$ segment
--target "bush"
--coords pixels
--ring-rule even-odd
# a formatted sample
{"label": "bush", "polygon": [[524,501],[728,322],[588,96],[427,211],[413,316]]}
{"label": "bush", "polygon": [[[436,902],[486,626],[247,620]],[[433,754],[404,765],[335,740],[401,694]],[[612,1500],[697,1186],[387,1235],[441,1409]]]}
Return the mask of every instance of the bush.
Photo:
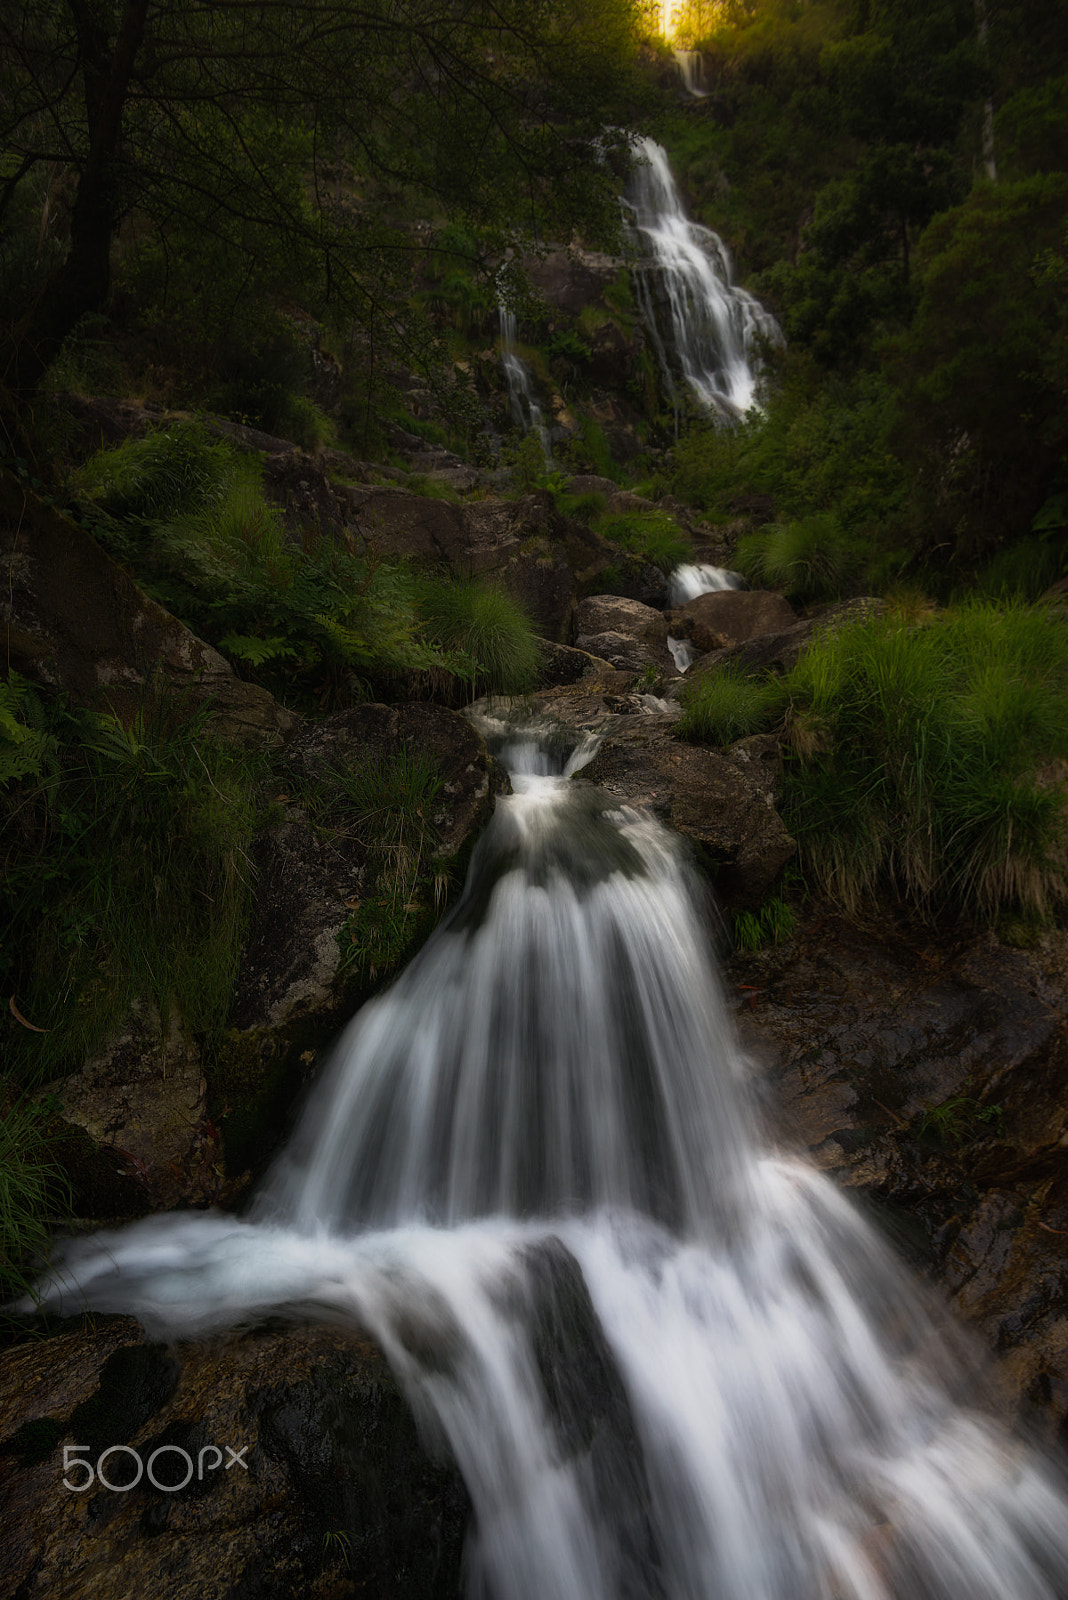
{"label": "bush", "polygon": [[693,557],[692,543],[674,519],[667,512],[655,511],[626,512],[602,517],[596,524],[597,530],[607,539],[634,553],[666,573]]}
{"label": "bush", "polygon": [[430,640],[455,661],[472,685],[472,693],[521,695],[533,689],[541,663],[535,634],[521,606],[503,591],[472,579],[424,584],[420,606]]}
{"label": "bush", "polygon": [[34,1259],[45,1256],[52,1233],[46,1220],[65,1187],[64,1179],[50,1156],[46,1126],[50,1116],[48,1107],[23,1100],[5,1106],[0,1113],[0,1305],[31,1289]]}
{"label": "bush", "polygon": [[755,678],[725,667],[684,684],[679,693],[684,712],[676,724],[677,735],[692,742],[705,742],[723,745],[770,727],[781,713],[786,699],[780,682],[772,677]]}
{"label": "bush", "polygon": [[740,539],[733,556],[733,564],[754,586],[780,590],[789,598],[801,603],[840,596],[849,579],[860,566],[860,553],[843,532],[836,516],[831,513],[817,513],[788,524],[770,526]]}
{"label": "bush", "polygon": [[1043,763],[1068,755],[1068,633],[1062,620],[1045,610],[973,602],[917,630],[880,618],[827,634],[806,652],[784,682],[790,701],[787,732],[795,753],[784,796],[784,816],[813,878],[850,911],[883,881],[924,914],[958,910],[990,920],[1011,910],[1046,918],[1066,894],[1063,785],[1043,773]]}
{"label": "bush", "polygon": [[369,678],[408,669],[471,674],[468,661],[445,655],[427,639],[417,604],[417,583],[407,570],[360,551],[348,537],[308,530],[300,544],[287,531],[281,513],[264,499],[259,463],[207,440],[202,429],[191,423],[97,455],[84,469],[82,480],[101,541],[129,565],[148,593],[281,697],[311,700],[319,707],[346,704],[366,696]]}

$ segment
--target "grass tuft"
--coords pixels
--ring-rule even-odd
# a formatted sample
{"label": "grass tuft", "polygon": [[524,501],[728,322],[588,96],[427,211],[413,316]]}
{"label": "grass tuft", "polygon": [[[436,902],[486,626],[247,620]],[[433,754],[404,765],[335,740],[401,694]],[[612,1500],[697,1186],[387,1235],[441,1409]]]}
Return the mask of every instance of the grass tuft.
{"label": "grass tuft", "polygon": [[738,739],[768,729],[782,713],[785,698],[780,682],[770,676],[756,678],[728,668],[706,674],[684,685],[680,692],[683,713],[676,725],[677,735],[689,741],[727,745]]}
{"label": "grass tuft", "polygon": [[526,615],[517,601],[501,590],[472,579],[424,583],[419,607],[431,642],[466,666],[473,694],[521,695],[529,692],[536,683],[540,662],[536,636]]}

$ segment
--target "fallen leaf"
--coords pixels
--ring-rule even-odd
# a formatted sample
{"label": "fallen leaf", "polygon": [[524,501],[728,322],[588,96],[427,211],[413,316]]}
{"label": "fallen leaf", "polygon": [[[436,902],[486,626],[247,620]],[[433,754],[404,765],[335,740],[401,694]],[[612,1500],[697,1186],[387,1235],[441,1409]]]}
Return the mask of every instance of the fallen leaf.
{"label": "fallen leaf", "polygon": [[27,1020],[21,1013],[16,1005],[14,995],[9,1000],[9,1008],[13,1016],[22,1026],[31,1031],[44,1034],[52,1030],[38,1027]]}

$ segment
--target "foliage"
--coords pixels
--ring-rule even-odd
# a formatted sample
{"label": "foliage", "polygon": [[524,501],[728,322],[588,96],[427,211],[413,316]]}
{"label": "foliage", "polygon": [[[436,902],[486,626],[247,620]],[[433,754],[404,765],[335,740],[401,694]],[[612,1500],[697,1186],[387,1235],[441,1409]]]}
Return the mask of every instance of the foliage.
{"label": "foliage", "polygon": [[48,1106],[23,1099],[6,1103],[0,1111],[0,1305],[33,1288],[33,1262],[44,1256],[52,1239],[47,1219],[64,1194],[64,1181],[51,1157],[47,1129],[50,1113]]}
{"label": "foliage", "polygon": [[692,742],[705,742],[724,745],[770,727],[782,713],[785,698],[780,682],[770,675],[755,678],[733,668],[727,667],[705,673],[696,679],[684,681],[679,696],[684,711],[676,724],[677,735]]}
{"label": "foliage", "polygon": [[533,689],[540,665],[536,636],[522,607],[503,590],[471,579],[443,581],[423,584],[419,609],[431,641],[452,660],[457,661],[471,681],[473,696],[480,693],[521,695]]}
{"label": "foliage", "polygon": [[840,596],[859,564],[861,552],[846,537],[834,513],[816,513],[789,524],[770,525],[759,532],[746,536],[738,543],[732,559],[735,567],[757,587],[781,590],[790,599],[802,602]]}
{"label": "foliage", "polygon": [[343,964],[373,978],[397,964],[443,894],[446,880],[434,859],[439,840],[432,809],[443,785],[437,765],[425,755],[404,750],[389,760],[369,761],[361,767],[338,769],[334,774],[337,797],[330,806],[330,820],[348,831],[371,852],[372,862],[368,889],[339,935]]}
{"label": "foliage", "polygon": [[1050,612],[1012,604],[999,609],[975,600],[914,630],[886,618],[824,631],[784,680],[790,703],[786,732],[794,752],[784,798],[784,819],[800,846],[806,869],[823,889],[851,911],[881,883],[888,883],[924,915],[955,909],[990,921],[1008,910],[1046,916],[1066,898],[1064,785],[1044,772],[1044,764],[1068,756],[1068,637],[1062,620]]}
{"label": "foliage", "polygon": [[738,952],[753,952],[783,943],[793,935],[797,926],[797,917],[789,903],[780,896],[772,895],[767,897],[756,912],[738,912],[733,915],[733,946]]}
{"label": "foliage", "polygon": [[692,543],[672,516],[665,512],[653,510],[607,514],[598,519],[595,526],[605,538],[636,554],[665,573],[692,558]]}
{"label": "foliage", "polygon": [[551,0],[533,12],[518,0],[434,12],[409,0],[393,4],[276,4],[221,0],[210,8],[129,0],[87,15],[59,0],[39,0],[0,19],[0,222],[18,234],[1,312],[9,334],[0,362],[14,391],[30,394],[77,320],[106,302],[115,237],[128,217],[162,281],[181,279],[185,297],[200,285],[216,332],[221,304],[302,291],[306,305],[331,305],[373,337],[379,351],[411,332],[395,317],[396,291],[419,249],[404,226],[408,209],[444,206],[482,227],[569,238],[576,229],[609,237],[618,225],[612,164],[625,160],[625,138],[605,134],[648,98],[635,74],[639,18],[628,0]]}
{"label": "foliage", "polygon": [[277,692],[330,706],[362,698],[369,678],[404,670],[470,675],[467,659],[445,652],[427,637],[416,580],[405,568],[379,560],[371,548],[361,549],[347,536],[308,531],[300,545],[287,533],[281,513],[264,500],[257,463],[207,439],[199,425],[186,423],[100,453],[87,463],[81,480],[95,510],[97,536],[129,565],[144,587],[186,623]]}
{"label": "foliage", "polygon": [[193,715],[183,703],[150,689],[140,714],[127,726],[110,714],[49,708],[46,729],[52,754],[47,766],[9,786],[2,801],[5,860],[0,905],[9,936],[0,954],[0,980],[24,1020],[8,1027],[8,1062],[21,1070],[62,1071],[99,1047],[137,1002],[155,1009],[162,1020],[173,1013],[194,1033],[220,1026],[228,1002],[248,907],[251,870],[245,853],[258,817],[255,761],[215,744],[204,711]]}
{"label": "foliage", "polygon": [[1003,1116],[1001,1105],[985,1104],[971,1094],[956,1094],[935,1106],[929,1107],[923,1112],[920,1127],[920,1136],[930,1135],[943,1149],[957,1149],[984,1134],[1001,1135]]}

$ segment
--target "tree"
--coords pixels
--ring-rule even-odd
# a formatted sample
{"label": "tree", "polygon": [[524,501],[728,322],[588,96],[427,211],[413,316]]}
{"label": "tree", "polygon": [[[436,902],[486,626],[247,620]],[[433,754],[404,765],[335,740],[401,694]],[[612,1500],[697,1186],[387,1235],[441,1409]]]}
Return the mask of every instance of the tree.
{"label": "tree", "polygon": [[615,183],[605,156],[627,142],[604,134],[605,124],[624,122],[637,44],[637,10],[628,0],[268,0],[29,0],[0,14],[0,246],[11,266],[0,374],[16,395],[30,394],[80,318],[107,300],[115,238],[126,218],[162,231],[179,224],[216,236],[236,282],[268,249],[299,259],[307,286],[367,320],[381,320],[384,259],[411,255],[419,242],[394,216],[399,196],[421,194],[486,226],[532,232],[603,229],[615,213]]}

